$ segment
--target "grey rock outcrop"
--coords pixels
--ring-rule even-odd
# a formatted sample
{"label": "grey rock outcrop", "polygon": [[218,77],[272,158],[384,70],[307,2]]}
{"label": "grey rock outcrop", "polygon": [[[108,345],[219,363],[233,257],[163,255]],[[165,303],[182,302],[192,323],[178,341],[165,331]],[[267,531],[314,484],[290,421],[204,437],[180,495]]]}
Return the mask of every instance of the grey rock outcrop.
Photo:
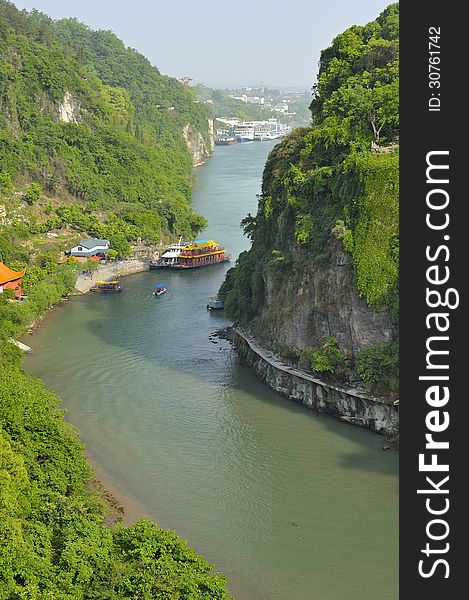
{"label": "grey rock outcrop", "polygon": [[369,308],[365,300],[358,295],[354,270],[351,257],[343,251],[340,240],[332,239],[331,258],[325,267],[318,267],[312,263],[303,265],[301,269],[296,269],[298,275],[285,277],[280,287],[267,272],[264,277],[266,291],[265,304],[257,320],[256,335],[262,344],[280,352],[286,347],[301,352],[304,348],[318,346],[326,337],[335,336],[340,349],[355,356],[362,349],[375,344],[387,344],[392,340],[393,328],[389,309],[373,310]]}

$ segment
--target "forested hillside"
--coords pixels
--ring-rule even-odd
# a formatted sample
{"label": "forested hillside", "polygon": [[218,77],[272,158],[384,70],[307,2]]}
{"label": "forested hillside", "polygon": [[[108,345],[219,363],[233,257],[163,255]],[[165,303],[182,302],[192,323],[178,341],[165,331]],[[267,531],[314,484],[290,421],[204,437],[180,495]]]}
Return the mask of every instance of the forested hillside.
{"label": "forested hillside", "polygon": [[58,399],[35,378],[24,374],[18,366],[19,352],[10,345],[7,357],[0,358],[0,599],[33,598],[40,600],[110,600],[138,598],[152,600],[156,598],[203,599],[207,600],[228,598],[223,576],[211,574],[212,567],[173,532],[157,528],[152,522],[141,521],[131,527],[105,524],[106,508],[100,493],[91,485],[93,474],[82,453],[82,447],[72,427],[64,423],[62,411],[57,410]]}
{"label": "forested hillside", "polygon": [[[151,242],[180,233],[189,237],[202,228],[205,221],[191,212],[192,161],[183,136],[183,128],[189,124],[207,135],[209,114],[206,108],[195,102],[194,94],[172,78],[163,76],[138,52],[128,48],[111,32],[95,32],[73,20],[55,23],[46,16],[34,11],[30,14],[19,11],[9,2],[0,0],[0,203],[5,205],[3,221],[11,227],[4,235],[8,240],[15,237],[13,229],[21,222],[21,237],[73,225],[91,235],[122,238],[131,243],[140,237]],[[129,246],[115,240],[123,254]],[[19,201],[25,199],[35,206],[30,209]],[[64,214],[63,205],[73,208]],[[35,186],[28,196],[30,183]]]}
{"label": "forested hillside", "polygon": [[229,271],[221,290],[228,314],[236,321],[249,329],[265,344],[291,359],[298,360],[320,376],[334,381],[359,379],[374,390],[386,393],[397,389],[398,342],[397,338],[398,270],[398,4],[389,6],[376,20],[364,26],[353,26],[335,38],[331,46],[322,52],[318,77],[311,106],[312,126],[294,132],[273,149],[266,164],[258,213],[243,220],[245,231],[252,240],[252,249],[240,256],[237,266]]}
{"label": "forested hillside", "polygon": [[[206,223],[191,211],[192,160],[182,134],[187,123],[207,134],[207,113],[175,79],[163,76],[134,50],[128,49],[110,32],[94,32],[74,21],[55,23],[43,14],[20,12],[10,2],[0,0],[0,260],[15,270],[26,268],[23,289],[28,299],[13,301],[7,288],[0,295],[0,600],[23,598],[57,600],[141,598],[228,599],[224,577],[211,572],[213,567],[175,535],[145,520],[126,528],[107,516],[107,508],[74,429],[63,421],[58,398],[39,381],[20,370],[21,353],[12,342],[32,321],[73,289],[76,275],[73,265],[57,265],[59,253],[84,234],[109,238],[116,253],[125,256],[138,237],[150,243],[179,234],[190,237]],[[86,53],[80,41],[85,39]]]}
{"label": "forested hillside", "polygon": [[60,253],[68,249],[84,235],[110,239],[113,254],[125,257],[138,239],[151,245],[181,234],[189,239],[204,227],[206,219],[193,213],[190,204],[193,173],[191,157],[183,136],[184,129],[188,124],[207,136],[208,110],[196,102],[193,93],[173,78],[163,76],[138,52],[128,48],[111,32],[95,32],[74,20],[55,22],[42,13],[19,11],[11,2],[0,0],[0,260],[19,271],[27,267],[23,288],[29,302],[13,307],[4,302],[0,308],[3,324],[0,339],[7,339],[73,288],[74,270],[57,263]]}

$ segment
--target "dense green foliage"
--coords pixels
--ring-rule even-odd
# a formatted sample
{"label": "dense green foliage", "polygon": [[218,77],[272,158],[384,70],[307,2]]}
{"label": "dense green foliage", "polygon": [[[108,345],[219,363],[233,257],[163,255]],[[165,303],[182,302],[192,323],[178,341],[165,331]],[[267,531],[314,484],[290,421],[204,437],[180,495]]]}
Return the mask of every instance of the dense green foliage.
{"label": "dense green foliage", "polygon": [[[29,232],[33,234],[48,232],[52,229],[58,229],[72,226],[95,237],[109,239],[112,247],[120,256],[128,256],[130,249],[130,242],[134,242],[140,237],[151,243],[157,243],[160,239],[161,230],[167,226],[169,215],[166,217],[149,210],[143,209],[139,205],[127,203],[116,206],[113,212],[108,215],[104,224],[96,212],[90,209],[84,210],[79,206],[63,204],[51,210],[46,220],[39,223],[29,223]],[[194,214],[190,215],[188,219],[189,226],[185,227],[181,224],[185,216],[175,205],[172,218],[180,217],[178,224],[181,232],[189,237],[191,233],[204,227],[205,219]]]}
{"label": "dense green foliage", "polygon": [[[305,268],[313,267],[320,272],[328,269],[334,248],[340,243],[352,256],[358,292],[373,310],[390,309],[397,323],[398,281],[398,84],[398,4],[389,6],[376,20],[364,26],[354,26],[335,38],[330,48],[322,51],[315,96],[311,104],[312,126],[294,131],[273,149],[265,165],[261,197],[256,216],[249,215],[241,224],[252,241],[252,250],[241,255],[235,268],[229,271],[220,291],[229,316],[254,331],[265,311],[266,283],[279,290],[301,284]],[[319,340],[317,346],[311,348],[308,363],[315,372],[331,373],[340,369],[327,342]],[[372,383],[370,373],[363,366],[358,373],[366,383]]]}
{"label": "dense green foliage", "polygon": [[94,474],[81,453],[83,449],[72,427],[63,421],[63,413],[57,407],[59,399],[36,378],[26,375],[20,368],[21,352],[8,340],[17,336],[38,316],[72,290],[76,275],[71,265],[56,265],[43,256],[42,265],[31,267],[24,279],[24,290],[28,297],[26,302],[11,301],[8,292],[0,296],[0,599],[29,598],[62,600],[139,598],[220,599],[228,598],[223,576],[211,574],[212,567],[172,532],[160,529],[150,522],[141,521],[132,527],[108,526],[105,521],[106,507],[100,495],[90,484]]}
{"label": "dense green foliage", "polygon": [[90,70],[94,70],[104,84],[127,92],[133,106],[136,131],[139,139],[149,142],[156,140],[167,148],[174,144],[184,147],[180,132],[185,125],[190,124],[203,134],[208,144],[208,125],[207,118],[210,113],[209,108],[195,102],[196,98],[193,90],[180,84],[176,79],[161,74],[147,59],[132,48],[128,48],[110,31],[94,31],[74,19],[64,19],[53,24],[55,32],[60,40],[76,54],[80,62],[88,66]]}
{"label": "dense green foliage", "polygon": [[370,384],[375,391],[382,392],[395,392],[398,390],[399,358],[399,345],[397,340],[388,345],[381,345],[371,346],[362,350],[358,356],[357,363],[357,371],[362,380]]}
{"label": "dense green foliage", "polygon": [[205,221],[192,213],[189,203],[192,183],[192,160],[182,135],[184,126],[190,124],[207,137],[209,110],[196,102],[194,94],[172,78],[163,76],[138,52],[127,47],[111,32],[95,32],[74,20],[55,22],[39,12],[22,13],[6,0],[0,0],[0,191],[5,194],[26,180],[33,183],[26,189],[25,199],[31,203],[38,201],[42,191],[50,197],[59,196],[69,203],[77,198],[86,211],[100,211],[103,221],[117,210],[122,221],[136,225],[135,220],[149,224],[146,229],[142,227],[139,237],[146,239],[181,234],[189,237],[200,230]]}
{"label": "dense green foliage", "polygon": [[302,352],[299,359],[300,363],[310,367],[312,371],[330,376],[333,375],[335,379],[339,379],[343,373],[349,366],[349,362],[347,357],[338,347],[336,337],[330,336],[318,347],[305,348]]}
{"label": "dense green foliage", "polygon": [[223,576],[211,573],[212,567],[172,532],[160,529],[148,521],[140,521],[131,527],[107,526],[105,522],[106,509],[102,500],[88,483],[93,474],[82,454],[82,447],[72,427],[64,422],[62,412],[57,409],[58,399],[35,378],[22,373],[10,352],[8,364],[0,366],[0,599],[27,598],[63,600],[82,600],[137,598],[149,600],[156,598],[179,599],[228,599]]}
{"label": "dense green foliage", "polygon": [[357,286],[360,294],[364,296],[371,306],[378,305],[384,301],[390,303],[395,302],[398,279],[398,259],[399,255],[398,234],[399,217],[398,212],[399,184],[398,171],[399,165],[397,152],[392,154],[366,156],[360,155],[355,159],[353,167],[358,176],[360,187],[360,194],[351,210],[347,214],[345,223],[344,242],[346,249],[351,252],[356,268]]}
{"label": "dense green foliage", "polygon": [[[109,518],[103,496],[92,482],[93,474],[74,429],[64,421],[58,398],[37,379],[27,375],[20,369],[21,353],[12,342],[38,317],[74,288],[77,266],[57,263],[58,256],[84,233],[111,239],[114,255],[128,255],[131,243],[141,238],[151,243],[179,233],[189,237],[205,226],[205,220],[192,212],[189,202],[192,182],[192,162],[181,133],[188,123],[207,136],[207,109],[194,103],[194,96],[174,79],[163,76],[134,50],[128,49],[110,32],[94,32],[73,20],[56,23],[38,12],[21,12],[5,0],[0,0],[0,259],[13,269],[28,268],[23,280],[24,300],[14,302],[11,289],[0,294],[0,600],[27,599],[47,600],[146,599],[228,599],[224,576],[212,573],[212,567],[173,532],[164,530],[145,520],[127,528]],[[87,270],[97,267],[93,260],[78,267]]]}
{"label": "dense green foliage", "polygon": [[377,19],[364,26],[353,26],[335,38],[331,46],[321,53],[318,82],[314,87],[315,95],[311,107],[314,122],[322,124],[323,128],[317,139],[325,140],[333,135],[338,146],[366,148],[366,141],[392,141],[398,136],[399,110],[398,106],[399,98],[398,60],[399,40],[399,17],[398,4],[389,6]]}
{"label": "dense green foliage", "polygon": [[34,182],[27,189],[25,193],[25,199],[32,203],[40,199],[42,193],[42,189],[40,185],[39,184]]}

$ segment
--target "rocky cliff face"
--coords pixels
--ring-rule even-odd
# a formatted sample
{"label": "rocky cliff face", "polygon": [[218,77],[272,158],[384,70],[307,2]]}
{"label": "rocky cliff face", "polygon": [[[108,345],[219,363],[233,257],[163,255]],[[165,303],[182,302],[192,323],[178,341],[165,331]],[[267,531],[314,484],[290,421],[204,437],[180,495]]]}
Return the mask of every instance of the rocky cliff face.
{"label": "rocky cliff face", "polygon": [[213,152],[214,146],[214,123],[212,119],[208,119],[208,133],[206,138],[193,126],[189,124],[186,125],[183,130],[183,136],[192,157],[193,163],[195,167],[202,165]]}
{"label": "rocky cliff face", "polygon": [[62,102],[59,103],[58,109],[60,121],[73,123],[77,124],[81,121],[80,116],[80,103],[73,96],[69,91],[66,91],[63,98]]}
{"label": "rocky cliff face", "polygon": [[396,185],[398,154],[364,154],[360,158],[350,157],[345,167],[303,170],[304,141],[310,133],[298,131],[274,148],[265,166],[262,192],[256,217],[248,216],[243,223],[246,233],[252,237],[252,248],[241,255],[235,268],[229,271],[220,292],[229,316],[252,335],[264,349],[271,350],[286,359],[298,362],[329,384],[357,384],[370,392],[383,394],[395,401],[398,382],[396,247],[398,189]]}
{"label": "rocky cliff face", "polygon": [[393,333],[393,325],[389,309],[371,310],[364,299],[358,296],[354,267],[350,255],[345,253],[339,240],[330,239],[331,253],[326,266],[319,267],[302,256],[295,265],[296,256],[295,252],[288,276],[280,278],[267,270],[264,275],[265,291],[264,304],[255,325],[256,335],[263,345],[279,352],[293,350],[298,354],[307,347],[315,347],[331,335],[336,337],[338,347],[347,354],[357,355],[364,348],[379,344],[387,344],[391,342]]}

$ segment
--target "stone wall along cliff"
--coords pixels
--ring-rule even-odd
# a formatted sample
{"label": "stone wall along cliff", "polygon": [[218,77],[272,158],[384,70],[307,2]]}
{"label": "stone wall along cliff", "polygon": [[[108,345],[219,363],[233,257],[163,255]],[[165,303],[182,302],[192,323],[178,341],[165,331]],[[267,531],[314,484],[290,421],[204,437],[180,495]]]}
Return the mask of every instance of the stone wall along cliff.
{"label": "stone wall along cliff", "polygon": [[234,328],[234,344],[237,352],[241,359],[251,367],[259,378],[265,382],[268,386],[290,399],[316,411],[331,415],[353,424],[366,427],[378,433],[390,436],[395,435],[398,427],[398,406],[389,400],[371,395],[355,388],[338,385],[328,384],[314,377],[308,373],[286,364],[282,359],[271,352],[261,347],[258,342],[241,329]]}

